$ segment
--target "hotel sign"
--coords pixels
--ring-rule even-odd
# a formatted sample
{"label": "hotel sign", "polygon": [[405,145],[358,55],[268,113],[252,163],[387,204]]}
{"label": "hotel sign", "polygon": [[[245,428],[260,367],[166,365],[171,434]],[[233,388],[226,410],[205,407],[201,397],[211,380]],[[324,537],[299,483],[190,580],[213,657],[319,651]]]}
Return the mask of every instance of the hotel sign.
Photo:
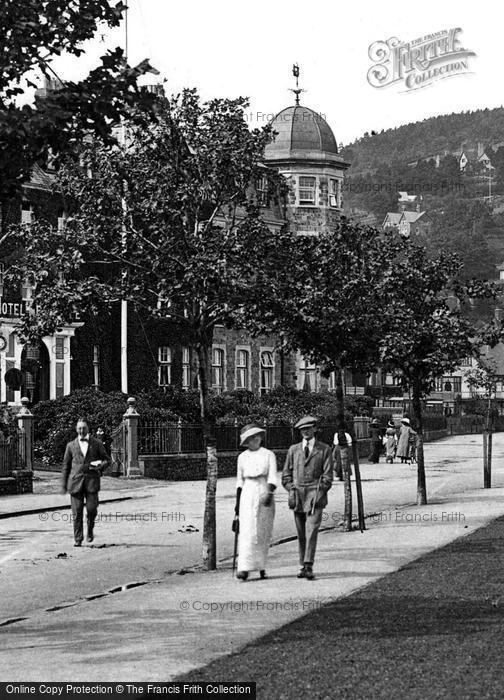
{"label": "hotel sign", "polygon": [[0,297],[0,318],[19,318],[26,312],[27,308],[27,302],[25,301],[13,302],[4,300],[3,297]]}

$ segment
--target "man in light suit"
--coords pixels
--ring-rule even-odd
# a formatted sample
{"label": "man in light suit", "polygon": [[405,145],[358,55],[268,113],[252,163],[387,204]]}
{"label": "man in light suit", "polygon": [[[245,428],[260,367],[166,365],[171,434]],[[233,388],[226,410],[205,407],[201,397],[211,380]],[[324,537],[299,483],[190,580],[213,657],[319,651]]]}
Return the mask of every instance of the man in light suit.
{"label": "man in light suit", "polygon": [[69,493],[71,497],[71,503],[74,533],[74,546],[80,547],[83,540],[83,511],[85,502],[87,514],[87,541],[92,542],[94,538],[94,526],[98,505],[98,494],[100,487],[100,477],[103,470],[108,466],[109,458],[102,443],[97,439],[89,436],[89,427],[87,419],[81,417],[76,424],[77,438],[67,444],[63,461],[62,474],[62,493]]}
{"label": "man in light suit", "polygon": [[282,485],[289,491],[289,507],[293,509],[298,536],[299,550],[299,557],[301,568],[297,578],[314,579],[313,566],[319,529],[321,522],[323,509],[328,504],[327,493],[331,487],[333,479],[333,460],[331,447],[315,439],[317,419],[311,416],[305,416],[294,426],[300,430],[303,439],[301,442],[291,446],[288,451],[282,475]]}

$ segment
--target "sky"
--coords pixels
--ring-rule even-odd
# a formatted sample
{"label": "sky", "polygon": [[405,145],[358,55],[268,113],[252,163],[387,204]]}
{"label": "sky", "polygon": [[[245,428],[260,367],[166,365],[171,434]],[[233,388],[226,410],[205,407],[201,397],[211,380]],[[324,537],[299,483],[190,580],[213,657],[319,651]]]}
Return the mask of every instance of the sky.
{"label": "sky", "polygon": [[[170,2],[166,0],[129,0],[128,35],[129,62],[134,64],[147,57],[161,73],[149,82],[164,80],[167,94],[178,93],[183,87],[196,87],[203,98],[245,96],[251,98],[246,120],[254,127],[263,125],[277,112],[294,103],[292,65],[298,62],[300,70],[301,103],[324,116],[334,131],[337,142],[347,144],[371,130],[379,131],[441,114],[501,106],[504,102],[504,89],[501,76],[504,6],[487,0],[444,0],[424,0],[420,3],[363,0],[342,3],[335,0],[254,0],[253,4],[228,0]],[[378,88],[371,85],[367,76],[374,63],[369,56],[369,46],[394,37],[405,43],[455,28],[458,45],[476,55],[442,59],[445,66],[454,66],[420,89],[406,88],[405,77],[414,86],[424,84],[419,76],[436,67],[424,63],[411,73],[405,72],[402,80]],[[79,58],[61,57],[53,65],[62,79],[77,79],[99,63],[99,56],[109,48],[124,44],[125,29],[102,30],[95,40],[86,44],[86,55]],[[391,63],[385,63],[390,76]]]}

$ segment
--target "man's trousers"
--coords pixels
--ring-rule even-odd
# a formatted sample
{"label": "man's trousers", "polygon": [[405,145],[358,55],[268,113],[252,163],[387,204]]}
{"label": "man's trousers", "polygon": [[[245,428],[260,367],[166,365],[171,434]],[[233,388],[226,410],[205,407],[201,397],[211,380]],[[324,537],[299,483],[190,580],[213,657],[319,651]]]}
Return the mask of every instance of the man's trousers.
{"label": "man's trousers", "polygon": [[71,505],[73,520],[74,538],[75,542],[82,542],[83,538],[83,518],[84,502],[85,502],[87,517],[87,529],[88,535],[92,535],[99,502],[98,496],[98,492],[90,493],[86,492],[84,487],[77,494],[71,494]]}
{"label": "man's trousers", "polygon": [[294,511],[294,514],[298,537],[299,555],[300,565],[313,564],[315,555],[318,534],[322,517],[323,508],[315,508],[313,515],[307,513]]}

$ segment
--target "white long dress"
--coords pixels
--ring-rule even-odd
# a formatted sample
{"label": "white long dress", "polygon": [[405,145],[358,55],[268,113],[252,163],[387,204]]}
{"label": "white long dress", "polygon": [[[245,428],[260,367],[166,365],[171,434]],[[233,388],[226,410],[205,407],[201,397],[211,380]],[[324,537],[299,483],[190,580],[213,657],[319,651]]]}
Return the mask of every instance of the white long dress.
{"label": "white long dress", "polygon": [[275,511],[274,496],[270,506],[264,506],[260,501],[269,493],[268,484],[277,485],[277,473],[276,458],[274,453],[262,446],[256,451],[246,450],[239,455],[237,466],[237,488],[242,488],[239,513],[240,525],[238,545],[238,571],[266,570],[267,555],[271,539]]}

